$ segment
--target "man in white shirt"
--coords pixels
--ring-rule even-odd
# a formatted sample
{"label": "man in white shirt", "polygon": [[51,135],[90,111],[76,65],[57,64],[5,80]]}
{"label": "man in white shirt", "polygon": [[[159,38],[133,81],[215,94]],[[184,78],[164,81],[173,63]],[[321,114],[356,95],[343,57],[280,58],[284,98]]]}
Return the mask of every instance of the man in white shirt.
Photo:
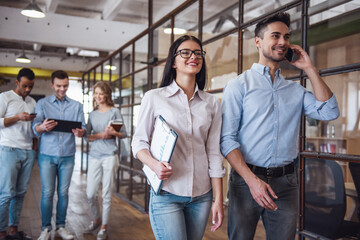
{"label": "man in white shirt", "polygon": [[[37,116],[34,114],[36,103],[34,99],[28,96],[33,88],[35,75],[31,69],[26,68],[22,68],[17,75],[16,85],[15,89],[0,94],[0,240],[21,239],[33,239],[17,229],[19,223],[22,206],[27,187],[29,182],[33,166],[35,161],[36,153],[33,149],[33,134],[31,126],[31,121]],[[9,226],[9,231],[7,234],[7,226]]]}

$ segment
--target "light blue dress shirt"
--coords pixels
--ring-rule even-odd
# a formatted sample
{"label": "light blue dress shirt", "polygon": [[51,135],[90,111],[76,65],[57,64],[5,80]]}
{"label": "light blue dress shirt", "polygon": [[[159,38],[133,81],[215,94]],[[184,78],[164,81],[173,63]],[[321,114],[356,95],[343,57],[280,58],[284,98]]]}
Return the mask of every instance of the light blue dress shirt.
{"label": "light blue dress shirt", "polygon": [[40,134],[35,131],[35,127],[43,122],[46,118],[73,121],[77,121],[82,122],[82,126],[85,130],[86,127],[84,119],[83,106],[80,102],[73,100],[66,96],[62,101],[58,100],[54,94],[50,96],[39,100],[36,106],[35,111],[37,115],[33,122],[33,130],[36,136],[41,137],[40,148],[40,153],[43,154],[60,157],[73,156],[76,150],[75,145],[75,135],[72,133],[57,132],[53,131],[47,132]]}
{"label": "light blue dress shirt", "polygon": [[312,118],[322,120],[331,120],[336,119],[339,115],[338,105],[334,94],[330,99],[325,102],[317,101],[314,95],[299,84],[295,82],[286,80],[280,75],[280,69],[276,70],[274,82],[272,82],[269,71],[269,67],[256,63],[254,63],[251,69],[246,71],[234,79],[230,80],[224,89],[222,104],[222,115],[221,152],[225,156],[235,149],[238,148],[242,154],[246,163],[263,167],[277,167],[286,165],[292,162],[298,155],[298,139],[301,117],[302,113]]}

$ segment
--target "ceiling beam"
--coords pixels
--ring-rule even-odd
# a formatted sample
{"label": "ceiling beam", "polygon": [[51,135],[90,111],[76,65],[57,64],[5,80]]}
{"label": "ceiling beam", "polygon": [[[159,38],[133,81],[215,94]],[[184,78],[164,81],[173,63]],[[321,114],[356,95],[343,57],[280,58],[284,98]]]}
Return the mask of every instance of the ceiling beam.
{"label": "ceiling beam", "polygon": [[138,24],[92,19],[81,17],[77,17],[51,13],[47,13],[45,19],[29,19],[20,14],[18,9],[6,7],[0,7],[0,39],[8,41],[22,41],[47,45],[67,47],[77,47],[88,50],[113,51],[117,49],[144,30],[144,25]]}
{"label": "ceiling beam", "polygon": [[102,14],[104,20],[113,20],[117,15],[121,8],[123,4],[123,0],[108,0],[104,7]]}

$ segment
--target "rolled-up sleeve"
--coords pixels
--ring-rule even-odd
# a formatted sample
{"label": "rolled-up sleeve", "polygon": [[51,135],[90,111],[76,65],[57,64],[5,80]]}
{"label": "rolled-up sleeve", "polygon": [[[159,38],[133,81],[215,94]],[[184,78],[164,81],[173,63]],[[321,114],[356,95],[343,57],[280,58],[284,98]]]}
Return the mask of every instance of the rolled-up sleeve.
{"label": "rolled-up sleeve", "polygon": [[220,143],[221,125],[222,120],[221,118],[222,112],[221,114],[221,109],[220,102],[216,99],[215,99],[213,111],[213,117],[208,136],[206,144],[206,149],[209,162],[209,176],[212,178],[222,178],[225,174],[225,170],[222,163],[223,158],[222,157],[220,152],[220,148],[219,141]]}
{"label": "rolled-up sleeve", "polygon": [[315,96],[310,92],[306,91],[304,95],[304,112],[306,116],[316,119],[321,120],[329,121],[338,118],[339,114],[339,110],[337,101],[335,95],[333,94],[331,98],[324,102],[323,102],[316,100]]}
{"label": "rolled-up sleeve", "polygon": [[222,104],[222,120],[221,137],[220,142],[221,152],[225,157],[232,151],[237,148],[240,148],[240,143],[238,139],[238,133],[240,129],[240,125],[242,114],[242,107],[243,95],[241,91],[241,85],[239,80],[240,79],[236,78],[230,81],[224,89]]}
{"label": "rolled-up sleeve", "polygon": [[131,145],[132,147],[133,156],[136,158],[137,153],[141,150],[145,149],[149,150],[150,148],[150,137],[153,131],[154,125],[154,114],[152,102],[153,102],[151,98],[152,98],[151,94],[148,94],[151,92],[147,92],[144,96],[141,103],[139,114],[138,121],[133,137]]}
{"label": "rolled-up sleeve", "polygon": [[32,126],[34,134],[36,137],[40,137],[42,135],[35,130],[35,129],[37,125],[42,124],[42,123],[44,120],[43,103],[43,99],[41,99],[41,101],[40,99],[36,105],[35,109],[36,117],[33,121]]}

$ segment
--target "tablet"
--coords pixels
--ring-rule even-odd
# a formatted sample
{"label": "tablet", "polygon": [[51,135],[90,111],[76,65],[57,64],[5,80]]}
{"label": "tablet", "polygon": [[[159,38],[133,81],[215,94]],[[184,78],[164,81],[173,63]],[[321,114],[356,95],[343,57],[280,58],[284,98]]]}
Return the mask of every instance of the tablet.
{"label": "tablet", "polygon": [[73,121],[62,120],[54,119],[50,119],[48,120],[53,120],[57,122],[58,123],[52,131],[63,132],[65,132],[72,133],[72,129],[81,128],[82,128],[82,124],[81,122]]}

